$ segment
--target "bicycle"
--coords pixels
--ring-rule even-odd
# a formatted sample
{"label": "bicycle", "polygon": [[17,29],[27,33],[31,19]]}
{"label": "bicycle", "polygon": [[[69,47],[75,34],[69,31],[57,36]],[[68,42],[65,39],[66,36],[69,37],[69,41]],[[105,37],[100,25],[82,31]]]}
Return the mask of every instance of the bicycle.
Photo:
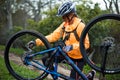
{"label": "bicycle", "polygon": [[[62,49],[61,44],[59,44],[55,47],[52,47],[51,45],[45,37],[40,33],[32,31],[25,30],[23,31],[18,32],[11,37],[8,41],[6,45],[4,56],[6,66],[8,70],[16,79],[21,80],[41,80],[45,79],[48,75],[49,74],[51,74],[53,79],[56,80],[60,77],[61,78],[67,80],[75,80],[68,76],[61,73],[57,72],[58,66],[58,62],[59,62],[57,58],[61,53],[65,58],[66,60],[73,69],[80,75],[83,80],[88,80],[86,75],[83,73],[81,71],[67,55],[65,51]],[[91,59],[89,59],[83,43],[85,38],[86,33],[88,32],[91,27],[92,26],[98,21],[109,18],[112,19],[120,20],[120,16],[119,15],[107,14],[108,15],[103,15],[93,19],[85,28],[82,33],[82,35],[80,39],[80,48],[83,55],[83,56],[88,64],[94,69],[97,71],[107,74],[106,73],[112,74],[115,73],[119,73],[120,71],[120,67],[119,67],[116,69],[111,70],[107,69],[106,71],[106,65],[103,66],[104,68],[99,67],[98,64],[96,67],[95,61],[93,65],[92,61],[93,62]],[[44,44],[44,46],[38,46],[40,47],[35,46],[32,50],[26,46],[27,43],[32,40],[36,40],[34,39],[39,38]],[[15,56],[17,60],[14,60],[13,56]],[[47,59],[45,58],[47,55]],[[44,61],[42,60],[45,59]],[[104,62],[103,64],[105,64]]]}

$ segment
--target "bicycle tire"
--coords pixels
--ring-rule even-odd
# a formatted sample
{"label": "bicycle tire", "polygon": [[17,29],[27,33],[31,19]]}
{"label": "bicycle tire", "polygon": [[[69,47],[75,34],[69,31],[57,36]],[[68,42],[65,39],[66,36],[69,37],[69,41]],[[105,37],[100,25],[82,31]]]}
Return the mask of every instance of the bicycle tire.
{"label": "bicycle tire", "polygon": [[[118,25],[120,20],[120,15],[118,14],[104,14],[102,15],[101,15],[92,19],[86,26],[83,31],[81,35],[80,42],[79,46],[80,44],[80,49],[83,56],[83,57],[90,67],[91,67],[97,71],[101,72],[105,74],[113,74],[120,73],[120,66],[109,68],[108,69],[108,65],[104,70],[104,72],[101,68],[101,66],[96,65],[89,57],[85,48],[84,43],[84,42],[86,35],[90,33],[90,30],[93,30],[93,26],[96,27],[94,25],[98,24],[97,23],[107,20],[105,21],[109,20],[113,20],[118,21]],[[93,31],[93,35],[94,35],[97,33],[102,33],[102,31],[100,32],[96,32],[96,33]],[[119,65],[120,64],[120,60],[118,60],[117,64]],[[113,31],[115,30],[111,30],[111,34]],[[113,59],[116,59],[112,57],[110,57]],[[98,40],[101,38],[96,39]],[[91,39],[90,44],[92,41]],[[120,53],[119,56],[117,57],[120,57]],[[115,53],[118,54],[118,53],[119,52]],[[115,62],[114,65],[116,65]],[[108,63],[107,61],[106,64]],[[106,22],[102,22],[104,23]],[[105,34],[104,36],[106,36]],[[96,49],[95,51],[97,51]],[[94,44],[94,41],[93,42]],[[94,53],[95,55],[95,52]]]}
{"label": "bicycle tire", "polygon": [[[6,45],[5,51],[4,54],[5,63],[8,70],[12,75],[13,76],[18,80],[42,80],[47,77],[48,73],[47,74],[44,70],[41,74],[42,75],[38,74],[41,73],[36,70],[37,75],[30,77],[28,76],[30,76],[29,73],[31,72],[32,74],[31,70],[29,71],[24,71],[24,67],[22,68],[17,67],[19,68],[14,68],[15,63],[14,65],[13,62],[17,62],[18,65],[19,63],[18,67],[19,65],[20,67],[24,65],[25,64],[23,64],[19,62],[16,61],[20,59],[18,58],[22,56],[21,55],[19,56],[16,54],[15,54],[17,57],[15,61],[11,62],[12,58],[10,57],[11,55],[14,56],[13,53],[12,55],[10,51],[13,49],[13,46],[17,39],[17,42],[18,41],[14,47],[14,49],[18,48],[18,47],[22,50],[23,50],[25,49],[21,49],[24,47],[20,48],[22,47],[19,47],[18,43],[19,45],[19,41],[18,40],[21,40],[21,42],[23,38],[23,41],[25,37],[27,40],[27,37],[28,39],[30,35],[32,37],[29,39],[36,37],[34,38],[39,38],[43,43],[45,45],[46,49],[50,49],[51,47],[50,43],[48,41],[42,34],[35,31],[23,30],[24,31],[20,31],[13,35],[8,41]],[[26,73],[24,75],[20,73]],[[25,66],[25,68],[28,67],[30,66]],[[23,35],[24,37],[22,37]],[[16,51],[15,53],[17,53]],[[23,69],[23,72],[22,70]]]}

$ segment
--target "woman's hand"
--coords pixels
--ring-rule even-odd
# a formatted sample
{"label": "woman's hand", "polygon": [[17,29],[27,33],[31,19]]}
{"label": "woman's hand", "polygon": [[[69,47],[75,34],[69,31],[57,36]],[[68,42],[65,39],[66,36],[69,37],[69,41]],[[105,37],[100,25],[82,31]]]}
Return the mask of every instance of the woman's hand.
{"label": "woman's hand", "polygon": [[73,46],[72,45],[68,45],[68,46],[63,47],[64,51],[68,52],[72,50],[73,48]]}

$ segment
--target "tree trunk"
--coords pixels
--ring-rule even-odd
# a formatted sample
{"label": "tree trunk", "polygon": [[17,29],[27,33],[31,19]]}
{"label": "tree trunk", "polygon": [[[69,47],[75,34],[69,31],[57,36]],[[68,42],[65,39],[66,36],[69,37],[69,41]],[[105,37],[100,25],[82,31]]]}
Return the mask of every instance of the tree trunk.
{"label": "tree trunk", "polygon": [[12,17],[11,5],[11,1],[7,1],[6,6],[7,4],[6,9],[7,15],[6,13],[7,19],[7,26],[8,30],[12,29],[13,28]]}

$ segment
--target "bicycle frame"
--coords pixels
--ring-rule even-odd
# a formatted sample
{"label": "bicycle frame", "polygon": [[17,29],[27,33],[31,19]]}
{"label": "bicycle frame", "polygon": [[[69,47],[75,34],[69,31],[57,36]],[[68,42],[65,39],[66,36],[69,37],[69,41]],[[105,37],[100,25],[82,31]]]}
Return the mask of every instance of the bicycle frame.
{"label": "bicycle frame", "polygon": [[[56,56],[59,56],[61,53],[69,63],[71,67],[72,66],[73,69],[80,75],[83,80],[88,80],[85,74],[82,73],[82,72],[74,63],[66,54],[61,48],[60,46],[46,50],[42,51],[32,54],[28,55],[25,57],[25,62],[26,60],[27,65],[31,65],[39,69],[40,70],[42,70],[48,73],[49,74],[51,74],[53,76],[54,80],[57,80],[58,78],[58,77],[69,80],[75,80],[69,77],[64,75],[57,72],[58,64],[58,60]],[[35,56],[38,55],[46,53],[47,52],[48,53],[49,52],[53,52],[51,56],[50,56],[52,60],[53,56],[55,59],[54,64],[56,64],[52,67],[54,67],[54,70],[45,69],[47,68],[45,66],[40,64],[38,61],[34,61],[33,59],[33,61],[35,64],[32,63],[29,59],[30,59]],[[35,65],[36,63],[38,65]]]}

